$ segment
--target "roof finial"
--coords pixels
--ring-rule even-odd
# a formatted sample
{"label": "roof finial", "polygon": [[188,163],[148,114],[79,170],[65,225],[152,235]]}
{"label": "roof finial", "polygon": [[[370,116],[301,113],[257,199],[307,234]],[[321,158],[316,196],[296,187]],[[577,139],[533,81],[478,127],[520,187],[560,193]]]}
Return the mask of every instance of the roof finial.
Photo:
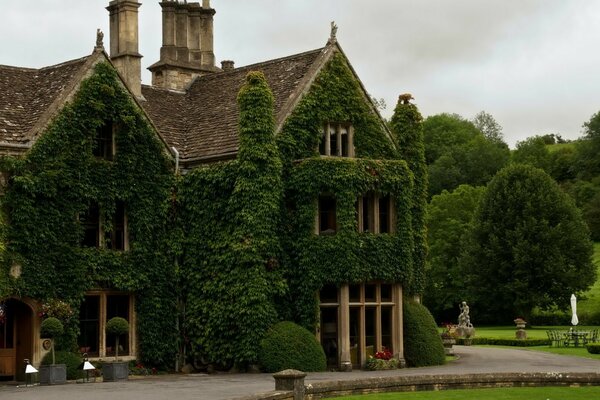
{"label": "roof finial", "polygon": [[96,44],[95,49],[104,51],[104,48],[103,41],[104,35],[101,29],[97,29]]}
{"label": "roof finial", "polygon": [[335,23],[335,21],[331,21],[331,26],[330,37],[328,41],[328,44],[331,44],[336,43],[337,39],[336,37],[337,33],[338,27]]}
{"label": "roof finial", "polygon": [[414,100],[414,98],[410,93],[406,93],[399,96],[399,101],[403,102],[401,103],[404,104],[410,104],[410,100]]}

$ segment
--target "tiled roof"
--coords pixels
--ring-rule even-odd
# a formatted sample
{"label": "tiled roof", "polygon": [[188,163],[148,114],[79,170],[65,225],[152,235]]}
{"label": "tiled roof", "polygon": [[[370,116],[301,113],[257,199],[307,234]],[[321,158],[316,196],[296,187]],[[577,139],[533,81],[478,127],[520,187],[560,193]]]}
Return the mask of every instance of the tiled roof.
{"label": "tiled roof", "polygon": [[17,144],[26,144],[32,139],[28,134],[55,100],[62,95],[89,57],[85,57],[57,65],[38,69],[20,68],[0,65],[0,125],[0,143]]}
{"label": "tiled roof", "polygon": [[285,105],[295,95],[316,62],[323,49],[319,49],[308,52],[235,69],[231,71],[206,75],[196,79],[187,92],[175,92],[144,86],[142,92],[146,100],[142,105],[169,145],[177,148],[183,161],[231,155],[238,151],[238,122],[239,112],[237,102],[237,96],[249,71],[260,71],[264,73],[275,99],[275,116],[278,121],[286,111]]}

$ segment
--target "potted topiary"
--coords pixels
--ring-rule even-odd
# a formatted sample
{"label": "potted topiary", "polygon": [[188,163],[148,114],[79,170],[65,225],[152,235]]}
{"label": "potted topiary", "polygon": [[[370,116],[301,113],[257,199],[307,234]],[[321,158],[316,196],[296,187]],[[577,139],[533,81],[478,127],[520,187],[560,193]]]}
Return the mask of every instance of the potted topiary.
{"label": "potted topiary", "polygon": [[115,335],[115,361],[111,362],[106,362],[102,364],[103,381],[112,381],[127,380],[129,373],[129,363],[126,361],[119,361],[118,357],[119,343],[119,337],[124,334],[128,333],[129,327],[128,321],[121,317],[114,317],[107,322],[105,330],[107,334]]}
{"label": "potted topiary", "polygon": [[63,333],[64,329],[62,322],[56,318],[53,317],[49,317],[42,322],[41,327],[41,332],[42,338],[49,338],[51,342],[52,365],[41,365],[39,369],[40,384],[54,385],[55,384],[62,384],[66,383],[67,368],[65,364],[56,364],[55,353],[55,338]]}

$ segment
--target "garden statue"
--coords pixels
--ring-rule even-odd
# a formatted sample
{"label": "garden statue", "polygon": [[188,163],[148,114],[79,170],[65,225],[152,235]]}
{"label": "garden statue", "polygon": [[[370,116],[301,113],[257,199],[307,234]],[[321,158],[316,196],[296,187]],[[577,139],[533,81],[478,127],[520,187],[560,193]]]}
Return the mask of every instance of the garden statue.
{"label": "garden statue", "polygon": [[472,328],[473,326],[470,321],[469,311],[469,307],[465,301],[464,300],[460,306],[459,304],[459,308],[461,312],[459,316],[458,322],[458,326],[461,327],[465,327]]}
{"label": "garden statue", "polygon": [[469,340],[463,343],[469,346],[470,342],[470,338],[474,337],[475,330],[470,320],[469,307],[464,300],[459,306],[461,312],[458,319],[458,327],[456,328],[456,332],[460,337],[464,337]]}

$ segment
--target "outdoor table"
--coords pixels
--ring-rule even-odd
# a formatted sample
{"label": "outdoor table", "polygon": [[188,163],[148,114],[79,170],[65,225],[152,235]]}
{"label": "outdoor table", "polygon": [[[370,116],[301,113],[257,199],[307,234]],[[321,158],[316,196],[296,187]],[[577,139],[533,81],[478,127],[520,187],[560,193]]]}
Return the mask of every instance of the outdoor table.
{"label": "outdoor table", "polygon": [[567,347],[571,344],[575,347],[579,347],[580,345],[584,345],[587,343],[587,339],[590,332],[586,331],[568,331],[564,333],[565,337],[564,345]]}

